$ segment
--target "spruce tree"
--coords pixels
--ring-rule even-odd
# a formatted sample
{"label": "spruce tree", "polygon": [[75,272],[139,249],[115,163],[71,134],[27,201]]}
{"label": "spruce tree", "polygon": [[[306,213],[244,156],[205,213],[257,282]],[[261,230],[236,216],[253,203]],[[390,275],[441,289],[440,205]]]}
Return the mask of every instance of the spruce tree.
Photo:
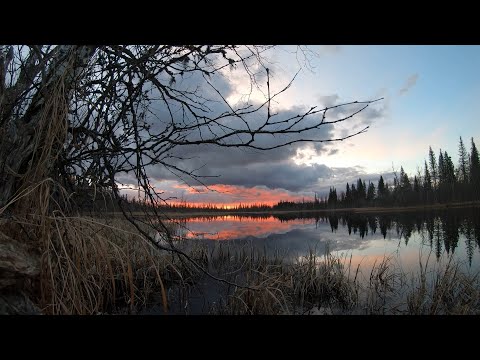
{"label": "spruce tree", "polygon": [[432,182],[432,188],[434,191],[437,187],[438,175],[436,159],[435,155],[431,147],[429,147],[429,158],[430,170]]}
{"label": "spruce tree", "polygon": [[349,184],[347,181],[346,190],[345,201],[347,205],[347,206],[351,206],[352,200],[352,196]]}
{"label": "spruce tree", "polygon": [[420,195],[420,183],[416,175],[414,177],[413,190],[416,196],[416,199],[417,201]]}
{"label": "spruce tree", "polygon": [[379,178],[377,189],[378,189],[378,196],[379,198],[384,196],[385,194],[385,185],[383,177],[384,176],[380,176],[380,180]]}
{"label": "spruce tree", "polygon": [[437,200],[442,201],[444,201],[444,197],[445,197],[444,193],[445,175],[445,169],[443,153],[441,149],[440,150],[438,160],[438,165],[437,167],[438,171],[437,175],[438,179],[437,184]]}
{"label": "spruce tree", "polygon": [[446,150],[444,153],[444,168],[445,182],[446,200],[448,201],[452,201],[454,197],[455,193],[456,183],[455,169],[451,158],[448,154]]}
{"label": "spruce tree", "polygon": [[473,199],[479,199],[480,195],[479,191],[480,179],[480,165],[479,154],[472,136],[471,141],[470,166],[470,179],[472,195]]}
{"label": "spruce tree", "polygon": [[427,164],[426,160],[424,163],[424,179],[423,183],[424,197],[424,201],[428,203],[432,200],[432,182],[429,170]]}
{"label": "spruce tree", "polygon": [[460,135],[459,146],[459,167],[458,165],[459,173],[458,182],[463,184],[468,183],[469,179],[469,157],[467,152],[463,143],[462,137]]}
{"label": "spruce tree", "polygon": [[370,205],[373,201],[375,197],[375,187],[373,183],[371,182],[369,182],[367,194],[367,200]]}

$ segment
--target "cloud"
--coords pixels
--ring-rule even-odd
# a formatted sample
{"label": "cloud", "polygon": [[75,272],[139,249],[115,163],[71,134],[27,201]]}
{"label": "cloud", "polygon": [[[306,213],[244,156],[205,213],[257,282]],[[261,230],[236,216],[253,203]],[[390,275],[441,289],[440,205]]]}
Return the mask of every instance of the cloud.
{"label": "cloud", "polygon": [[[295,163],[294,158],[306,161],[315,157],[333,155],[339,151],[327,143],[301,142],[268,151],[233,147],[222,147],[209,144],[173,146],[163,154],[163,164],[149,165],[147,171],[157,188],[164,191],[163,198],[192,196],[200,202],[223,202],[220,191],[216,196],[206,192],[189,192],[188,186],[199,186],[199,182],[172,168],[182,169],[200,177],[201,182],[209,186],[233,186],[237,195],[243,192],[249,201],[267,199],[269,195],[293,197],[298,193],[304,194],[327,189],[326,183],[340,182],[362,173],[362,169],[352,168],[333,168],[320,164]],[[172,87],[178,90],[195,91],[195,94],[211,100],[196,105],[206,108],[205,115],[216,116],[229,111],[228,106],[198,73],[177,80]],[[153,105],[150,114],[146,120],[151,126],[151,132],[160,134],[173,124],[187,125],[195,123],[196,119],[187,113],[181,111],[179,105],[169,101],[170,109],[160,102]],[[265,134],[256,136],[252,144],[261,147],[268,147],[287,142],[306,139],[327,140],[335,137],[338,132],[333,125],[325,125],[303,134],[296,133],[272,135]],[[220,120],[223,127],[212,125],[201,130],[196,129],[179,133],[177,141],[207,139],[220,134],[226,129],[247,129],[247,125],[237,117],[227,117]],[[338,126],[346,136],[360,127],[368,125],[384,114],[384,109],[375,104]],[[271,119],[277,124],[265,126],[264,130],[275,130],[275,127],[293,125],[292,129],[298,129],[297,125],[283,121],[308,111],[307,107],[299,105],[281,111]],[[228,99],[236,90],[226,73],[219,76],[213,76],[209,81]],[[360,103],[328,110],[326,120],[331,121],[345,117],[360,109]],[[245,116],[248,126],[253,129],[260,127],[267,117],[266,108]],[[344,102],[337,93],[319,97],[320,106],[333,106]],[[303,118],[304,126],[313,127],[322,119],[322,113]],[[224,139],[225,145],[249,140],[248,136],[241,135]],[[116,179],[122,183],[136,185],[135,177],[129,173]],[[248,197],[252,194],[244,189],[261,189],[258,196]],[[145,134],[145,143],[155,148],[154,140]],[[229,105],[240,107],[241,103]],[[137,160],[131,158],[132,164]],[[250,101],[256,104],[255,98]]]}
{"label": "cloud", "polygon": [[403,87],[399,90],[399,95],[402,95],[408,92],[416,83],[419,77],[418,73],[412,74],[414,75],[409,76],[406,82]]}
{"label": "cloud", "polygon": [[[195,182],[190,182],[190,186],[180,183],[176,177],[171,174],[164,174],[163,178],[170,177],[168,180],[152,177],[152,184],[157,192],[162,192],[162,198],[174,202],[185,200],[190,203],[204,204],[209,203],[231,205],[241,203],[245,204],[262,203],[273,205],[280,200],[293,201],[299,201],[303,198],[311,201],[315,191],[321,198],[327,195],[331,186],[337,187],[338,194],[345,190],[346,183],[356,183],[359,177],[367,183],[371,181],[377,186],[380,173],[367,174],[361,166],[354,167],[332,168],[325,165],[316,164],[312,166],[291,164],[277,164],[273,166],[264,166],[260,164],[254,164],[245,169],[240,166],[231,167],[224,169],[222,176],[215,178],[208,178],[202,179],[209,187],[199,186]],[[393,183],[393,173],[383,173],[384,181]],[[126,176],[122,177],[123,182],[135,185],[135,180],[133,176],[129,178]],[[138,193],[134,190],[124,191],[134,197]]]}
{"label": "cloud", "polygon": [[[212,162],[198,171],[197,175],[202,177],[201,181],[207,185],[223,184],[228,185],[235,185],[249,187],[261,186],[262,185],[270,189],[282,189],[292,191],[305,191],[313,188],[319,179],[327,179],[332,177],[331,169],[325,165],[313,164],[315,165],[297,165],[291,159],[286,161],[270,163],[260,163],[252,161],[252,163],[224,165],[220,166]],[[179,180],[176,176],[162,167],[155,167],[151,173],[152,178],[156,180]],[[187,183],[192,186],[201,185],[192,179],[186,179]]]}
{"label": "cloud", "polygon": [[[201,182],[207,185],[223,184],[251,188],[258,186],[264,186],[270,190],[281,189],[293,192],[317,191],[319,184],[343,177],[340,170],[333,170],[325,165],[313,163],[309,160],[323,156],[333,155],[339,151],[331,148],[331,143],[323,143],[301,142],[287,146],[266,151],[244,148],[226,148],[207,144],[179,146],[171,151],[176,157],[165,161],[179,168],[191,171],[196,169],[195,174],[201,177]],[[331,125],[326,125],[311,131],[308,135],[294,134],[273,136],[269,135],[257,136],[255,140],[255,145],[263,147],[273,146],[282,142],[305,138],[320,139],[330,139],[334,137],[335,128]],[[352,120],[347,121],[342,131],[343,136],[348,135],[360,126],[365,126],[383,115],[383,110],[369,107]],[[157,165],[149,168],[148,173],[156,180],[179,180],[175,173],[183,178],[189,186],[201,185],[193,179],[168,169],[161,165]],[[328,119],[334,120],[345,116],[358,109],[358,104],[354,104],[347,110],[339,108],[333,109],[328,115]],[[298,106],[282,112],[277,115],[279,121],[306,111],[303,107]],[[323,97],[324,104],[335,104],[339,98],[336,94]],[[250,118],[250,126],[258,126],[263,114]],[[312,125],[319,121],[320,116],[313,116],[306,119],[308,125]],[[235,119],[229,119],[226,123],[231,127],[240,125],[234,123]],[[357,174],[359,170],[351,169]]]}
{"label": "cloud", "polygon": [[332,94],[330,95],[320,95],[318,98],[320,104],[325,107],[328,107],[336,105],[338,100],[339,100],[339,96],[336,94]]}
{"label": "cloud", "polygon": [[[383,118],[386,114],[387,106],[385,101],[381,101],[370,105],[359,113],[354,117],[355,121],[353,121],[353,127],[357,127],[369,125],[376,119]],[[357,103],[354,103],[338,107],[327,110],[327,113],[329,120],[334,120],[346,117],[363,108],[367,104]],[[321,107],[331,107],[349,102],[349,100],[342,100],[338,94],[332,94],[328,95],[322,95],[318,96],[318,100]],[[352,128],[352,122],[347,121],[347,127]],[[376,98],[372,98],[369,100],[373,100]]]}

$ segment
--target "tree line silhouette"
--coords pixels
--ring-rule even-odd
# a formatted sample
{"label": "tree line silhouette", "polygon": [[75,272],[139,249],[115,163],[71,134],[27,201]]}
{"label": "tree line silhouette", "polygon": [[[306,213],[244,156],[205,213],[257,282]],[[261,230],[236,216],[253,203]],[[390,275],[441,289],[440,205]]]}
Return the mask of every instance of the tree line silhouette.
{"label": "tree line silhouette", "polygon": [[366,182],[360,178],[354,183],[347,183],[344,191],[339,192],[335,187],[331,187],[327,196],[320,198],[315,194],[314,201],[309,203],[279,202],[273,209],[297,209],[301,210],[314,209],[323,209],[371,207],[428,205],[428,204],[473,201],[480,200],[480,161],[478,151],[472,136],[470,152],[468,152],[460,136],[458,148],[459,159],[456,167],[448,153],[440,148],[438,158],[429,146],[428,161],[424,161],[423,172],[419,169],[413,177],[409,176],[401,166],[399,172],[393,171],[394,178],[392,183],[386,182],[381,175],[376,185],[372,182]]}
{"label": "tree line silhouette", "polygon": [[419,170],[412,178],[404,170],[402,165],[398,174],[395,170],[393,183],[387,183],[381,175],[376,187],[371,181],[367,184],[360,177],[356,183],[346,184],[346,190],[338,194],[336,187],[331,187],[326,202],[328,208],[339,208],[374,206],[400,206],[480,200],[480,158],[474,141],[471,137],[471,149],[468,153],[460,136],[459,143],[459,164],[455,166],[448,152],[441,149],[437,158],[430,145],[429,149],[428,160],[424,162],[423,172]]}
{"label": "tree line silhouette", "polygon": [[[360,178],[354,183],[347,183],[344,191],[339,192],[335,187],[331,187],[327,196],[320,197],[315,193],[313,201],[304,199],[300,202],[286,201],[280,201],[273,206],[259,203],[253,204],[240,204],[233,206],[227,206],[220,204],[194,204],[183,201],[176,203],[162,203],[156,205],[156,209],[169,212],[186,213],[200,211],[208,213],[221,212],[258,212],[276,210],[295,210],[299,211],[310,210],[367,207],[404,206],[425,205],[429,204],[472,201],[480,200],[480,160],[478,151],[473,138],[471,138],[470,152],[466,150],[462,137],[460,137],[458,148],[459,161],[456,167],[449,153],[440,149],[437,157],[430,145],[428,155],[428,160],[424,161],[423,171],[419,170],[412,178],[401,166],[399,172],[393,171],[393,182],[387,182],[381,175],[376,185],[372,181],[367,183]],[[116,204],[97,195],[96,205],[92,200],[95,190],[84,188],[82,192],[83,201],[81,207],[90,210],[94,208],[106,211],[116,211]],[[153,205],[135,198],[122,195],[123,202],[133,211],[142,211],[151,209]]]}

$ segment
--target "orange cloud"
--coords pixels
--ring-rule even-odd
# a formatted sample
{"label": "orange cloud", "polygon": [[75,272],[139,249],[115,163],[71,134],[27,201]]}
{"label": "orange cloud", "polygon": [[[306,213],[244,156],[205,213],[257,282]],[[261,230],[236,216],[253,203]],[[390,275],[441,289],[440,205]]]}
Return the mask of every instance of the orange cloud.
{"label": "orange cloud", "polygon": [[[277,204],[280,200],[297,202],[305,198],[305,200],[313,200],[309,197],[305,197],[301,195],[295,195],[288,191],[280,189],[271,189],[260,187],[247,188],[242,186],[216,184],[208,187],[208,189],[204,187],[189,187],[185,185],[176,185],[175,188],[186,191],[184,201],[191,205],[200,206],[211,204],[221,207],[230,208],[236,207],[240,204],[244,205],[265,204],[270,206]],[[180,202],[171,202],[174,204]]]}

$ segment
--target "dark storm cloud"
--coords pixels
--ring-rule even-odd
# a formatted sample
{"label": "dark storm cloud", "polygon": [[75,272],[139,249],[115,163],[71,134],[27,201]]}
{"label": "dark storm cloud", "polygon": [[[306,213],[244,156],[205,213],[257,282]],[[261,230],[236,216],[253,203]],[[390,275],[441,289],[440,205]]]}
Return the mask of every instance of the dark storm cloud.
{"label": "dark storm cloud", "polygon": [[[230,148],[205,144],[180,146],[175,147],[170,153],[176,157],[165,160],[173,165],[186,171],[194,171],[197,176],[205,176],[200,180],[207,185],[221,184],[251,187],[263,185],[271,189],[283,189],[291,191],[315,191],[325,181],[339,180],[349,176],[344,170],[332,169],[324,165],[297,165],[291,158],[297,155],[297,151],[306,146],[305,141],[291,145],[267,151],[242,148]],[[213,100],[206,102],[206,115],[213,116],[228,111],[228,107],[213,89],[197,74],[177,80],[172,84],[172,88],[194,91],[199,95]],[[296,140],[311,139],[317,140],[333,138],[334,132],[334,125],[326,125],[303,134],[273,135],[256,135],[254,144],[259,147],[270,147],[278,144]],[[152,131],[161,132],[172,121],[170,113],[164,103],[155,101],[151,108],[152,115],[146,120],[152,124]],[[343,125],[348,127],[345,131],[348,135],[358,127],[368,124],[383,115],[383,110],[371,106]],[[167,180],[178,180],[178,177],[162,165],[149,167],[148,172],[156,181]],[[226,76],[213,76],[209,80],[227,99],[234,90]],[[326,120],[335,120],[349,115],[361,107],[357,104],[329,110]],[[293,117],[305,112],[309,109],[300,105],[281,112],[271,120],[279,121]],[[246,116],[249,126],[254,129],[264,123],[267,116],[265,108],[256,113]],[[202,132],[194,131],[187,136],[191,140],[203,139],[223,132],[220,128],[210,127]],[[192,117],[179,111],[178,106],[170,102],[174,122],[179,123],[195,121]],[[324,143],[309,143],[318,155],[334,155],[339,149],[332,149]],[[336,105],[342,102],[337,94],[319,97],[319,107]],[[223,124],[236,129],[246,129],[246,125],[235,116],[222,120]],[[306,117],[303,126],[312,126],[318,124],[322,114]],[[122,176],[118,181],[135,184],[134,176]],[[199,184],[182,174],[185,181],[191,186]],[[238,137],[225,140],[227,144],[238,142]],[[348,172],[359,173],[357,168],[349,168]],[[274,130],[274,126],[265,129]],[[248,140],[245,136],[240,140]]]}
{"label": "dark storm cloud", "polygon": [[285,189],[291,191],[300,191],[315,187],[318,180],[322,178],[329,179],[332,175],[331,169],[326,166],[316,164],[312,166],[300,165],[288,162],[289,163],[278,163],[267,166],[259,164],[248,165],[243,167],[231,167],[226,171],[216,180],[223,184],[239,185],[251,187],[262,184],[271,189]]}
{"label": "dark storm cloud", "polygon": [[[332,172],[330,168],[324,165],[319,165],[315,164],[311,166],[303,165],[297,165],[290,161],[286,161],[271,164],[253,163],[248,164],[217,167],[211,163],[207,166],[199,170],[197,174],[201,176],[211,176],[218,175],[218,177],[207,177],[200,179],[207,185],[221,184],[251,187],[259,185],[263,185],[270,189],[283,189],[291,191],[301,191],[307,189],[314,188],[319,179],[328,179],[332,177]],[[153,178],[158,179],[177,179],[174,175],[162,168],[156,168],[152,173]],[[193,186],[198,184],[191,180],[189,185]]]}

